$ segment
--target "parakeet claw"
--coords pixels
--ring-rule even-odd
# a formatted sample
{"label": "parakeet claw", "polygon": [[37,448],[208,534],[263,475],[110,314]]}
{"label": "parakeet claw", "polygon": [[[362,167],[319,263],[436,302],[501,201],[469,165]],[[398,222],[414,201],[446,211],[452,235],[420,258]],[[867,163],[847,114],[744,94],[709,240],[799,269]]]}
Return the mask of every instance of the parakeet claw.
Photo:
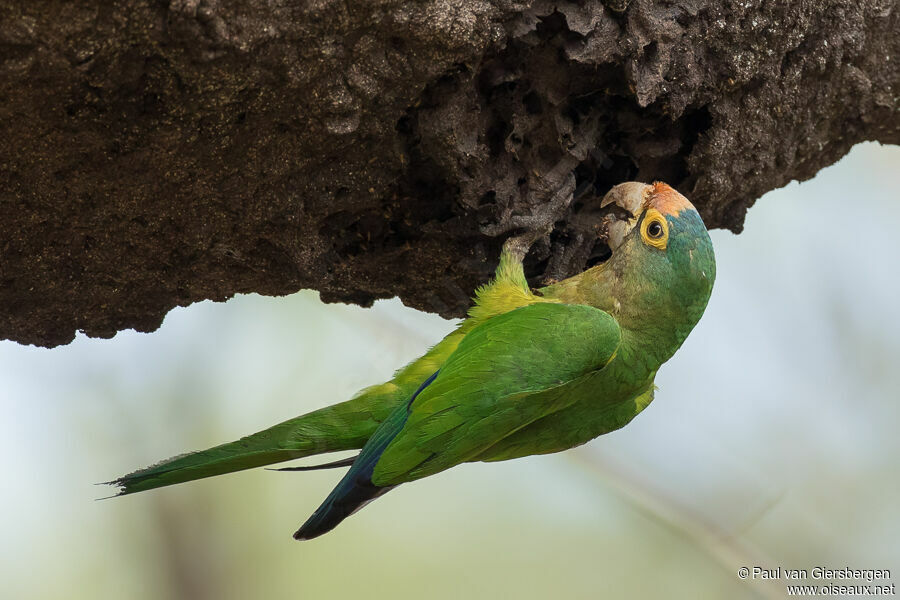
{"label": "parakeet claw", "polygon": [[527,229],[525,233],[504,243],[504,249],[511,253],[520,260],[523,259],[528,250],[535,241],[549,234],[556,222],[571,203],[576,186],[576,181],[573,171],[575,165],[568,160],[561,160],[553,169],[537,182],[537,187],[528,195],[537,199],[529,199],[534,206],[532,214],[522,215],[507,215],[502,218],[501,222],[482,227],[482,233],[492,237],[499,236],[517,229]]}
{"label": "parakeet claw", "polygon": [[503,250],[519,262],[523,260],[534,243],[545,236],[549,235],[553,228],[551,223],[537,230],[529,231],[521,235],[508,238],[504,243]]}
{"label": "parakeet claw", "polygon": [[[525,217],[511,218],[510,222],[520,226],[528,227],[528,231],[520,235],[507,239],[502,248],[519,262],[523,260],[531,247],[536,241],[548,235],[552,232],[556,218],[569,204],[572,200],[575,189],[575,178],[570,169],[563,178],[562,182],[551,195],[541,210],[532,215]],[[559,167],[566,166],[562,163],[553,171],[565,171]],[[559,177],[547,177],[551,181],[555,181]]]}

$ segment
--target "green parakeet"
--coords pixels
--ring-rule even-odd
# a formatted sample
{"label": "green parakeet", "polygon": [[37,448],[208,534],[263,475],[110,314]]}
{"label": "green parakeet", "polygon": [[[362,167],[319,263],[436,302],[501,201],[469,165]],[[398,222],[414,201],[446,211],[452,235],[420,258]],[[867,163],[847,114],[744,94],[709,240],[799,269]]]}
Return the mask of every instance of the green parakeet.
{"label": "green parakeet", "polygon": [[231,443],[176,457],[111,481],[126,494],[327,452],[362,449],[356,457],[313,467],[297,467],[292,470],[347,466],[351,467],[318,509],[293,536],[307,540],[327,532],[365,504],[397,486],[470,461],[496,461],[566,450],[626,425],[653,400],[656,370],[676,352],[705,310],[715,278],[714,252],[706,228],[691,202],[664,183],[649,185],[630,182],[612,188],[600,205],[617,205],[624,216],[613,220],[606,231],[612,257],[578,275],[532,292],[527,284],[521,262],[527,248],[514,243],[505,245],[494,280],[478,290],[467,320],[423,356],[397,372],[392,380],[363,390],[352,399],[304,415]]}

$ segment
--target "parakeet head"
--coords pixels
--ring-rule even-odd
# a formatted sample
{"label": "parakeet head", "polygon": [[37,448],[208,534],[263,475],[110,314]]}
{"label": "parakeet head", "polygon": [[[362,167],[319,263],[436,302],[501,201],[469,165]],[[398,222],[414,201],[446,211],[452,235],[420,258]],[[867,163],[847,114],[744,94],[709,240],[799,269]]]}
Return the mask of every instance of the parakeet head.
{"label": "parakeet head", "polygon": [[609,265],[634,294],[623,294],[643,312],[654,308],[678,312],[685,310],[702,313],[711,292],[715,276],[715,260],[711,241],[699,213],[687,199],[665,183],[658,182],[651,185],[628,183],[617,186],[604,199],[603,204],[614,202],[632,215],[609,224],[609,232],[612,254]]}
{"label": "parakeet head", "polygon": [[567,301],[576,301],[590,304],[613,314],[623,324],[631,328],[658,327],[661,336],[677,338],[678,346],[702,315],[710,296],[715,277],[715,259],[711,241],[699,213],[687,199],[665,183],[658,182],[651,185],[633,182],[616,185],[602,200],[601,205],[614,211],[608,218],[605,231],[611,251],[610,259],[577,275],[545,289],[545,294]]}

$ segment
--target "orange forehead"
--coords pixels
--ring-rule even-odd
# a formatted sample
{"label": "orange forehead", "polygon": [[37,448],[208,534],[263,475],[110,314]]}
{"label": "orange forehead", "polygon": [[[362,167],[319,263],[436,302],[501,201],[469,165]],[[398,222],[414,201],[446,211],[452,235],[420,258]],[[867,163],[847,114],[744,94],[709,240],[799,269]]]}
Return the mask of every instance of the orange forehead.
{"label": "orange forehead", "polygon": [[645,206],[654,208],[664,215],[678,216],[683,210],[696,210],[694,206],[682,195],[668,185],[662,182],[654,182]]}

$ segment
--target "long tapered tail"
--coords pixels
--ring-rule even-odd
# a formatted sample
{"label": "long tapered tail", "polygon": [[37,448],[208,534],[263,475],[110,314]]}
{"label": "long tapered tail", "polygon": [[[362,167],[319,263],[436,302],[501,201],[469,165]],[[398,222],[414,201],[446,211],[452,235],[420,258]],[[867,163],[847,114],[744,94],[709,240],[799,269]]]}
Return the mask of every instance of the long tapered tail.
{"label": "long tapered tail", "polygon": [[361,448],[394,406],[388,399],[378,402],[358,398],[292,419],[233,442],[220,445],[209,449],[177,456],[118,478],[107,483],[119,487],[119,496],[194,480],[272,464],[322,453]]}
{"label": "long tapered tail", "polygon": [[398,404],[404,404],[426,378],[433,373],[457,346],[472,322],[466,321],[458,329],[436,345],[425,355],[397,372],[390,382],[373,386],[362,391],[353,399],[312,412],[235,441],[205,450],[177,456],[118,478],[107,483],[119,487],[119,496],[175,484],[323,453],[362,448],[378,427]]}

